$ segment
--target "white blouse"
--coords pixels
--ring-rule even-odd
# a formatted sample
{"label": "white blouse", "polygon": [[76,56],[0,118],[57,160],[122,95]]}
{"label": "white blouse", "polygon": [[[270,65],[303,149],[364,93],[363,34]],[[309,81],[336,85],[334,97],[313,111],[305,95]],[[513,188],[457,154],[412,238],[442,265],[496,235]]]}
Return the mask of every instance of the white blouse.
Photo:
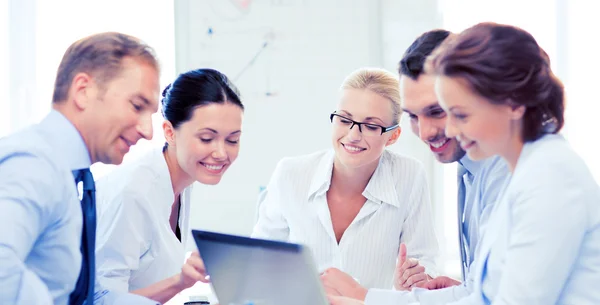
{"label": "white blouse", "polygon": [[182,191],[180,213],[178,222],[181,234],[181,242],[174,234],[169,222],[174,196],[169,171],[161,149],[157,148],[135,162],[119,167],[105,177],[96,182],[97,196],[97,212],[98,216],[96,242],[97,289],[106,289],[124,292],[143,288],[179,273],[185,258],[185,245],[190,232],[189,228],[190,198],[191,186]]}
{"label": "white blouse", "polygon": [[409,257],[417,258],[429,273],[434,273],[435,263],[439,250],[434,228],[428,189],[424,170],[421,164],[416,160],[385,150],[374,173],[362,194],[367,200],[356,217],[346,230],[338,244],[334,233],[326,196],[331,180],[335,152],[328,150],[304,156],[284,159],[280,161],[264,193],[259,200],[258,220],[252,233],[252,237],[280,240],[303,244],[310,248],[320,272],[332,266],[348,273],[368,288],[391,288],[393,284],[393,275],[400,243],[406,243]]}

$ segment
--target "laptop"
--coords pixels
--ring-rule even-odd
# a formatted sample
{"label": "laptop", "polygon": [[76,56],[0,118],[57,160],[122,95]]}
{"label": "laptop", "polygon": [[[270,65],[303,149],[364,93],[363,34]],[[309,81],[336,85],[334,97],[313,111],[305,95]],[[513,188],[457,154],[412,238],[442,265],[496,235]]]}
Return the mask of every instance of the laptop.
{"label": "laptop", "polygon": [[326,296],[309,250],[301,245],[297,244],[257,239],[198,230],[191,230],[220,305],[329,305]]}

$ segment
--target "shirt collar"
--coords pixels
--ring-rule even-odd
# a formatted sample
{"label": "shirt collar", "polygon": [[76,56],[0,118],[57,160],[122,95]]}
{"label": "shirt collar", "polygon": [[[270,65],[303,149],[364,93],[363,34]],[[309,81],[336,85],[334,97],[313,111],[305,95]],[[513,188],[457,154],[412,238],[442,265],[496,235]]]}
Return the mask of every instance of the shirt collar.
{"label": "shirt collar", "polygon": [[318,196],[324,194],[329,188],[331,181],[335,153],[333,150],[329,150],[321,157],[318,164],[310,186],[308,194],[308,198],[314,196]]}
{"label": "shirt collar", "polygon": [[91,166],[91,161],[88,149],[84,141],[76,127],[62,114],[55,110],[51,110],[50,112],[38,125],[41,131],[46,137],[49,143],[55,144],[54,148],[64,159],[70,170],[74,170],[88,168]]}
{"label": "shirt collar", "polygon": [[[160,180],[159,185],[163,190],[157,193],[165,197],[160,200],[162,202],[170,208],[172,206],[174,199],[174,195],[170,172],[163,151],[162,146],[159,150],[158,146],[157,148],[153,148],[151,152],[150,151],[151,156],[148,160],[148,167],[156,169],[156,178]],[[184,201],[182,197],[181,204],[183,205]],[[183,196],[183,190],[182,193]]]}
{"label": "shirt collar", "polygon": [[[396,188],[393,170],[390,162],[391,154],[385,149],[379,160],[379,163],[376,169],[362,194],[369,200],[379,204],[384,203],[390,204],[399,207],[400,205]],[[309,189],[308,198],[325,194],[330,187],[335,153],[332,149],[323,156],[317,165],[317,168]]]}
{"label": "shirt collar", "polygon": [[482,164],[485,160],[480,161],[476,161],[472,160],[465,154],[465,156],[458,161],[460,165],[462,165],[467,171],[471,176],[477,176],[482,166]]}

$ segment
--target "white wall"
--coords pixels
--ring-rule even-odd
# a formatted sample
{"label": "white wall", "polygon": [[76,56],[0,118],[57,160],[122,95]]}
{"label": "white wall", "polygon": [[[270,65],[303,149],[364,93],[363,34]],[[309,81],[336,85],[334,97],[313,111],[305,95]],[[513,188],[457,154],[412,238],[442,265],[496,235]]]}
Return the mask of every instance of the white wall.
{"label": "white wall", "polygon": [[[410,1],[336,0],[306,0],[252,1],[247,9],[236,7],[234,1],[204,0],[178,0],[175,7],[177,72],[203,67],[216,68],[232,78],[240,90],[246,107],[240,156],[218,186],[196,185],[193,200],[191,227],[238,234],[249,234],[254,223],[256,200],[260,187],[266,185],[276,164],[282,157],[305,154],[330,147],[330,126],[328,115],[336,105],[338,88],[345,76],[355,69],[366,66],[385,67],[394,73],[404,51],[418,34],[439,26],[441,18],[437,15],[437,0]],[[431,184],[441,177],[427,148],[413,136],[404,120],[404,131],[399,142],[389,149],[417,157],[425,164]],[[262,51],[248,68],[239,76],[244,68],[258,52]],[[439,188],[433,198],[441,201]]]}
{"label": "white wall", "polygon": [[565,133],[573,147],[584,159],[597,182],[600,183],[600,160],[597,147],[598,128],[596,124],[600,110],[600,104],[598,100],[598,71],[600,71],[600,62],[594,58],[600,48],[600,40],[593,34],[600,26],[600,20],[597,15],[600,8],[600,1],[569,1],[567,8],[566,0],[557,0],[559,7],[559,21],[563,22],[565,29],[559,35],[557,40],[558,58],[558,75],[565,82],[567,98],[566,103]]}
{"label": "white wall", "polygon": [[5,110],[0,112],[0,138],[10,133],[12,129],[11,126],[11,113],[9,112],[10,100],[9,90],[10,70],[8,67],[10,63],[9,54],[10,54],[9,45],[10,38],[9,27],[9,20],[10,16],[9,9],[9,5],[8,1],[0,1],[0,67],[4,67],[0,69],[0,109]]}

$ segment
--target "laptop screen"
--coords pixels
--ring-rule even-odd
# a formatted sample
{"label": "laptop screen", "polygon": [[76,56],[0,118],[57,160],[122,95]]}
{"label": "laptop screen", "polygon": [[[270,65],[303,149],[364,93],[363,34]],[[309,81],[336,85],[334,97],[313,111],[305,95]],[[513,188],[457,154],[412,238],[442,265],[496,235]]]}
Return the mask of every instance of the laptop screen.
{"label": "laptop screen", "polygon": [[310,254],[303,246],[296,244],[264,240],[197,230],[192,232],[207,271],[211,278],[211,282],[221,305],[245,305],[249,304],[258,305],[303,305],[307,304],[322,305],[328,304],[316,270]]}

